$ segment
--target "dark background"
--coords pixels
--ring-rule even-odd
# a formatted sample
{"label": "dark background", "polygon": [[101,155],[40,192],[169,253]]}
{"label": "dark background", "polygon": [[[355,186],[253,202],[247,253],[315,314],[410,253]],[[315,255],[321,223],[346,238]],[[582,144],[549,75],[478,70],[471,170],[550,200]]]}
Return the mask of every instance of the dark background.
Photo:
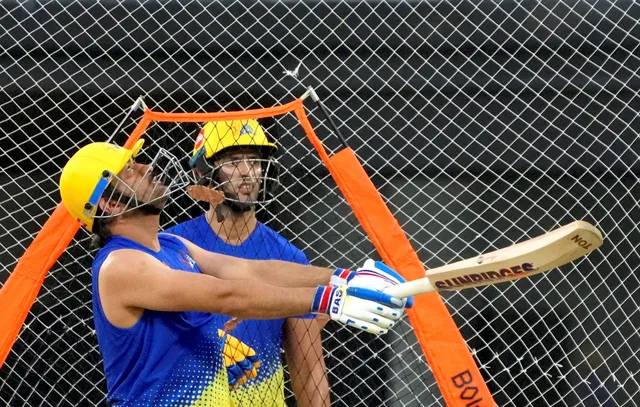
{"label": "dark background", "polygon": [[[288,102],[305,90],[281,72],[301,64],[301,83],[314,85],[428,268],[511,244],[579,218],[592,222],[605,233],[605,245],[583,262],[532,280],[443,296],[481,368],[497,403],[502,406],[616,406],[640,404],[638,277],[640,140],[639,5],[631,1],[411,2],[166,2],[4,1],[0,4],[0,243],[0,282],[4,281],[59,199],[57,185],[61,165],[81,144],[108,138],[138,95],[153,109],[164,111],[214,111],[244,109]],[[11,405],[93,405],[102,399],[105,385],[92,331],[86,234],[82,231],[49,276],[27,324],[0,373],[0,403]],[[268,128],[280,144],[287,194],[260,215],[300,247],[316,265],[351,265],[376,255],[292,116],[285,116]],[[420,364],[423,357],[407,324],[382,341],[330,329],[325,340],[334,394],[344,397],[333,405],[444,405],[430,373]],[[310,104],[312,124],[333,151],[340,146]],[[181,129],[167,136],[182,138],[177,148],[186,149],[192,129]],[[379,346],[389,369],[377,371],[383,363],[370,351]],[[115,136],[121,142],[132,122]],[[175,220],[179,210],[171,209],[167,221]]]}

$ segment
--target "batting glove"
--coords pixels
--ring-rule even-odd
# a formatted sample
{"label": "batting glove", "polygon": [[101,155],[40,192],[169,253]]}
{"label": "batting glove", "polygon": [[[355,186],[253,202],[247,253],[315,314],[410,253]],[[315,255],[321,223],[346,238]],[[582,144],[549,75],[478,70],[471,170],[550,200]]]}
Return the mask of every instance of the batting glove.
{"label": "batting glove", "polygon": [[348,285],[349,282],[357,273],[348,269],[337,268],[334,272],[330,279],[330,285],[333,287],[337,287],[343,285]]}
{"label": "batting glove", "polygon": [[[369,258],[363,266],[354,272],[347,269],[337,269],[332,276],[330,282],[331,286],[347,285],[350,287],[360,287],[382,292],[388,287],[400,284],[407,281],[401,275],[381,262],[377,262]],[[412,308],[414,301],[412,297],[406,299],[405,308]]]}
{"label": "batting glove", "polygon": [[229,385],[231,389],[236,389],[238,386],[247,382],[247,380],[254,379],[257,375],[257,370],[260,366],[260,362],[256,354],[255,350],[231,335],[222,330],[218,330],[218,336],[223,342],[223,356],[228,376]]}
{"label": "batting glove", "polygon": [[385,334],[398,320],[402,315],[404,301],[400,299],[381,292],[359,287],[350,287],[343,285],[337,287],[325,286],[319,286],[314,297],[311,309],[312,312],[325,313],[329,315],[331,319],[373,334]]}

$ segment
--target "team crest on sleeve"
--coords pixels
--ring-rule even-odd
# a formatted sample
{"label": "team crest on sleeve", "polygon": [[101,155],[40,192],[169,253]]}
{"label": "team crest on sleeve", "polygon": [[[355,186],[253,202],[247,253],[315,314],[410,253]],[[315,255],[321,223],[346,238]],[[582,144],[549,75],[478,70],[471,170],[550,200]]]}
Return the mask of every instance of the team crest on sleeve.
{"label": "team crest on sleeve", "polygon": [[179,252],[180,256],[180,259],[183,263],[187,265],[191,268],[194,268],[196,264],[195,260],[186,252],[185,251],[181,251]]}

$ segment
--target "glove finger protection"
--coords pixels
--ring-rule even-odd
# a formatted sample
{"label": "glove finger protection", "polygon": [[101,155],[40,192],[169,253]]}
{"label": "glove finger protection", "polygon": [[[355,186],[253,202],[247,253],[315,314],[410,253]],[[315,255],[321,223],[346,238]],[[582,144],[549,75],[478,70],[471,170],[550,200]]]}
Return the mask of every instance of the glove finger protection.
{"label": "glove finger protection", "polygon": [[346,325],[355,327],[373,334],[384,334],[399,320],[402,315],[403,300],[381,292],[359,287],[349,287],[344,285],[339,287],[319,286],[314,297],[311,309],[312,312],[325,313],[329,315],[331,319],[342,323]]}

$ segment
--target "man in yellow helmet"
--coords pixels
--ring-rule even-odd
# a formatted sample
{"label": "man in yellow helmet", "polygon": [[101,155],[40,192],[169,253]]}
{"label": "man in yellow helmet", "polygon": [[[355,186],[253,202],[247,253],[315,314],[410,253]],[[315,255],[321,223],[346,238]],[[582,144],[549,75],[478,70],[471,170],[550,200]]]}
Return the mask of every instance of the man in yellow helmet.
{"label": "man in yellow helmet", "polygon": [[80,149],[64,167],[60,181],[62,201],[69,213],[81,222],[86,229],[99,236],[98,242],[101,247],[92,264],[92,283],[94,322],[108,387],[107,401],[114,407],[175,405],[186,406],[229,406],[231,402],[223,353],[229,346],[251,357],[251,352],[219,331],[221,315],[260,319],[281,318],[309,313],[323,313],[344,324],[376,334],[383,334],[401,317],[405,301],[374,290],[347,285],[329,286],[334,270],[277,261],[251,261],[209,252],[177,236],[158,232],[161,212],[171,192],[186,187],[190,180],[174,156],[161,149],[148,164],[137,163],[134,158],[143,145],[141,140],[130,150],[106,143],[92,143]]}
{"label": "man in yellow helmet", "polygon": [[205,181],[223,192],[226,198],[224,204],[215,207],[217,218],[224,219],[231,213],[240,214],[248,212],[255,212],[255,203],[266,204],[274,198],[273,193],[278,184],[279,164],[274,158],[278,146],[268,140],[261,125],[255,119],[243,120],[212,122],[206,123],[198,134],[189,164],[200,181]]}
{"label": "man in yellow helmet", "polygon": [[[207,185],[223,193],[225,197],[224,203],[213,206],[203,215],[182,223],[166,231],[185,238],[202,248],[213,252],[255,260],[266,260],[273,259],[309,265],[305,254],[272,229],[257,220],[256,215],[256,204],[264,204],[273,199],[278,182],[279,165],[274,156],[278,147],[268,140],[262,127],[255,119],[243,120],[207,122],[197,135],[190,164],[200,184]],[[242,385],[231,393],[236,406],[254,406],[285,407],[284,380],[281,351],[285,350],[292,387],[299,407],[330,406],[329,387],[323,358],[319,324],[311,315],[293,318],[265,320],[245,320],[234,329],[233,334],[255,349],[260,357],[262,366],[257,378]]]}

